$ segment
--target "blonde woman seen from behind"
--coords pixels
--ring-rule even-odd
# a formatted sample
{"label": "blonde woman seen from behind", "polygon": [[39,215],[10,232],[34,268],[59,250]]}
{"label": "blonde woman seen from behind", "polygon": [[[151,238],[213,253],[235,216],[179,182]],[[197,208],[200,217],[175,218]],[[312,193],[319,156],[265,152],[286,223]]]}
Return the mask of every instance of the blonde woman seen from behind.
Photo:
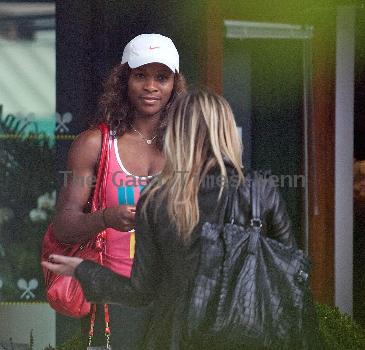
{"label": "blonde woman seen from behind", "polygon": [[[238,136],[236,124],[230,107],[226,100],[220,96],[200,91],[196,93],[191,93],[180,101],[170,115],[169,126],[167,130],[164,150],[166,157],[166,164],[161,174],[146,195],[147,199],[144,203],[144,210],[150,199],[154,197],[157,192],[161,192],[157,197],[161,200],[166,199],[170,219],[174,220],[180,235],[184,240],[188,239],[199,220],[198,192],[203,180],[213,167],[219,169],[221,179],[228,179],[225,161],[230,163],[236,170],[239,182],[243,183],[242,162],[242,145]],[[224,187],[221,187],[219,194],[221,195]]]}
{"label": "blonde woman seen from behind", "polygon": [[[207,350],[228,348],[204,342],[204,335],[193,340],[186,331],[190,321],[187,311],[200,257],[201,229],[205,222],[218,223],[217,211],[231,192],[239,186],[241,192],[239,205],[241,222],[244,226],[250,219],[250,207],[249,188],[242,172],[241,155],[242,149],[232,112],[228,104],[222,97],[210,92],[199,91],[190,93],[178,98],[168,116],[164,148],[166,163],[159,177],[153,180],[143,193],[137,206],[136,219],[136,253],[130,280],[90,261],[60,256],[52,256],[55,263],[43,262],[44,266],[57,273],[72,275],[80,281],[88,300],[96,302],[108,302],[139,307],[153,303],[153,314],[144,343],[144,349],[192,349]],[[287,245],[293,244],[288,216],[276,189],[267,185],[261,189],[263,230],[269,232],[272,237]]]}

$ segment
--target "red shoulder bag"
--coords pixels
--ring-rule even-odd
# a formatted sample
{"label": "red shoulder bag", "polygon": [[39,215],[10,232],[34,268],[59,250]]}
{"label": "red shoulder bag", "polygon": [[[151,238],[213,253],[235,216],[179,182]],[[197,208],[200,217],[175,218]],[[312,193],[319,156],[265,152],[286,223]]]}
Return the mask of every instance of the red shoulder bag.
{"label": "red shoulder bag", "polygon": [[[43,270],[45,281],[46,295],[48,302],[53,309],[64,315],[75,318],[80,318],[88,315],[91,311],[91,305],[86,299],[80,284],[76,279],[70,276],[58,275],[44,268]],[[100,232],[85,243],[69,244],[58,242],[54,235],[53,226],[54,225],[50,224],[43,238],[41,260],[47,260],[51,254],[55,254],[78,257],[85,259],[92,260],[101,264],[103,263],[103,252],[106,236],[106,231]],[[109,150],[108,142],[109,138],[109,127],[105,124],[101,124],[97,127],[101,130],[102,136],[102,144],[99,163],[98,166],[96,183],[92,197],[91,212],[105,208],[106,204],[105,192],[107,175],[108,170]]]}

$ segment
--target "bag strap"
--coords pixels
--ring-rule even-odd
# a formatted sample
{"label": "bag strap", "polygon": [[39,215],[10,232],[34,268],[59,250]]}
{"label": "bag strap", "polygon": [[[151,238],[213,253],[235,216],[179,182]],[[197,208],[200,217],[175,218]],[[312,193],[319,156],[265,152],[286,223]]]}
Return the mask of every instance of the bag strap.
{"label": "bag strap", "polygon": [[251,182],[251,217],[250,224],[252,227],[256,227],[261,228],[262,226],[261,214],[260,209],[260,183],[259,178],[255,172],[252,180],[250,180]]}
{"label": "bag strap", "polygon": [[[251,213],[250,226],[260,228],[262,227],[262,223],[260,205],[260,182],[255,172],[253,179],[248,179],[245,181],[250,181]],[[238,201],[239,187],[235,187],[231,192],[228,191],[226,200],[223,212],[223,217],[220,222],[228,222],[232,224],[235,222],[236,215],[239,209],[238,207],[239,203]]]}
{"label": "bag strap", "polygon": [[92,200],[91,210],[95,211],[105,207],[106,203],[105,192],[107,177],[109,161],[109,128],[106,123],[102,123],[98,125],[98,127],[102,134],[101,149],[98,166],[96,181],[95,187]]}
{"label": "bag strap", "polygon": [[250,183],[251,187],[250,189],[251,199],[251,216],[250,225],[253,229],[250,234],[249,241],[247,249],[247,253],[254,255],[257,253],[257,245],[259,241],[259,238],[261,234],[261,229],[262,225],[260,209],[260,183],[256,173],[254,173],[254,176]]}
{"label": "bag strap", "polygon": [[236,187],[229,196],[227,208],[228,208],[229,217],[228,220],[231,224],[234,224],[235,219],[238,212],[238,197],[239,187]]}
{"label": "bag strap", "polygon": [[[261,218],[260,201],[260,179],[255,172],[253,179],[248,178],[246,181],[250,181],[251,213],[250,225],[253,229],[250,234],[249,241],[247,249],[247,253],[255,255],[257,251],[257,246],[261,232],[262,222]],[[239,200],[238,202],[239,187],[235,187],[232,192],[228,191],[224,209],[226,209],[221,211],[221,213],[223,212],[223,221],[220,217],[220,223],[225,222],[229,222],[233,225],[239,209]]]}
{"label": "bag strap", "polygon": [[[91,211],[93,212],[102,209],[106,207],[106,186],[108,171],[110,151],[109,150],[109,137],[110,133],[108,125],[106,123],[102,123],[97,126],[101,132],[102,137],[100,154],[98,166],[96,182],[92,200]],[[106,229],[97,235],[96,240],[96,246],[99,251],[100,257],[100,264],[103,265],[103,253],[106,237]],[[110,350],[110,342],[109,309],[107,304],[104,304],[105,335],[106,339],[106,348]],[[96,305],[93,303],[90,317],[89,340],[88,345],[91,346],[94,331],[96,311]]]}
{"label": "bag strap", "polygon": [[[110,323],[109,316],[109,312],[108,305],[104,303],[105,326],[106,347],[107,350],[111,349],[110,340],[110,333],[109,321]],[[94,330],[96,313],[96,304],[92,304],[92,311],[90,317],[90,325],[88,343],[88,347],[91,347],[94,334]]]}

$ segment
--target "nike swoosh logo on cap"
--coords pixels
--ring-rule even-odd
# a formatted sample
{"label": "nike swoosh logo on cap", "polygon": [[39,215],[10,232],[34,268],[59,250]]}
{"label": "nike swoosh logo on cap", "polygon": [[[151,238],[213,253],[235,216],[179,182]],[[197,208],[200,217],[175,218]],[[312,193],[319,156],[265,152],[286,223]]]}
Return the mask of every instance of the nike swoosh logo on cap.
{"label": "nike swoosh logo on cap", "polygon": [[161,48],[157,46],[155,47],[150,46],[149,49],[152,50],[157,48]]}

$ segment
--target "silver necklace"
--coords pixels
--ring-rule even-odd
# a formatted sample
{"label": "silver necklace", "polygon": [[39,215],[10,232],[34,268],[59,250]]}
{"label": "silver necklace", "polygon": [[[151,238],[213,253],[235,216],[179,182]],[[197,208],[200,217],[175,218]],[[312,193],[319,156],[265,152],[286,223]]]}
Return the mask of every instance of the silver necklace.
{"label": "silver necklace", "polygon": [[145,142],[149,145],[151,145],[154,140],[157,136],[157,133],[153,138],[149,139],[147,138],[139,131],[131,124],[130,124],[133,130],[138,133]]}

